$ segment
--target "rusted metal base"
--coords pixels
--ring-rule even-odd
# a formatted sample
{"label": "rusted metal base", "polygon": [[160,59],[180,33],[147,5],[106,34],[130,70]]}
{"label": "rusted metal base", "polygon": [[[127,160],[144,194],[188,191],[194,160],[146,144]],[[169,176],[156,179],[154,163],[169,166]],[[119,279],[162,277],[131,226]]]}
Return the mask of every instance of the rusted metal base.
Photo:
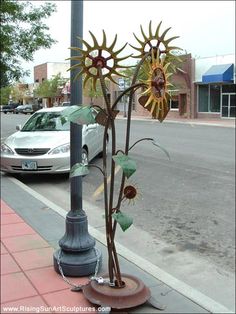
{"label": "rusted metal base", "polygon": [[[151,295],[149,288],[145,286],[143,282],[139,279],[133,276],[125,274],[122,274],[122,279],[125,284],[122,288],[112,287],[107,284],[99,284],[95,281],[90,281],[90,283],[83,287],[83,291],[84,295],[90,302],[94,304],[103,306],[107,306],[114,309],[126,309],[134,307],[143,304],[150,299]],[[109,279],[108,273],[107,275],[101,276],[105,279]]]}

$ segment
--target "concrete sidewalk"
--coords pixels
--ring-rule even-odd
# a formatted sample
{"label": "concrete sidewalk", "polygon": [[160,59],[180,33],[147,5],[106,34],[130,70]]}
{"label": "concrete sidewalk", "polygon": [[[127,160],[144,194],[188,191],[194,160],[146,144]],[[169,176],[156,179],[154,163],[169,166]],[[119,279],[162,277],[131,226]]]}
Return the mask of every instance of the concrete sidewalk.
{"label": "concrete sidewalk", "polygon": [[[2,175],[1,215],[1,313],[90,313],[99,312],[99,309],[88,301],[81,292],[72,292],[69,285],[53,270],[53,251],[58,248],[58,242],[65,232],[65,211],[42,197],[21,183],[16,185],[16,179]],[[136,308],[130,309],[124,313],[231,313],[228,309],[187,286],[167,274],[159,272],[162,278],[157,278],[155,266],[133,254],[123,247],[117,245],[121,269],[123,273],[134,275],[143,281],[150,289],[153,297],[159,302],[166,306],[165,310],[161,311],[145,304]],[[103,257],[103,263],[99,274],[107,272],[107,253],[101,235],[97,234],[97,240],[96,247],[102,251]],[[74,284],[84,284],[89,281],[89,277],[68,278]]]}
{"label": "concrete sidewalk", "polygon": [[[236,122],[235,118],[227,119],[221,118],[223,119],[212,119],[214,118],[209,119],[205,118],[206,119],[190,119],[178,117],[179,118],[170,118],[167,116],[165,120],[161,123],[163,124],[167,123],[171,123],[186,124],[194,126],[196,125],[213,126],[222,127],[235,128],[236,124]],[[138,116],[132,115],[132,120],[135,121],[147,121],[155,123],[160,123],[157,119],[152,119],[148,116]],[[120,119],[127,119],[121,115],[118,115],[117,118]]]}

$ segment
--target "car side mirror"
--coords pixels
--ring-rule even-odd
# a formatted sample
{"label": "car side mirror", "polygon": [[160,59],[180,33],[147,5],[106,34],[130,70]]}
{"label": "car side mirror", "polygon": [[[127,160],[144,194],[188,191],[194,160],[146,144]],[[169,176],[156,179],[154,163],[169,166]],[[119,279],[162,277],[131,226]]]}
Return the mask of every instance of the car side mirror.
{"label": "car side mirror", "polygon": [[20,131],[22,127],[20,126],[22,125],[17,125],[16,128],[17,131]]}

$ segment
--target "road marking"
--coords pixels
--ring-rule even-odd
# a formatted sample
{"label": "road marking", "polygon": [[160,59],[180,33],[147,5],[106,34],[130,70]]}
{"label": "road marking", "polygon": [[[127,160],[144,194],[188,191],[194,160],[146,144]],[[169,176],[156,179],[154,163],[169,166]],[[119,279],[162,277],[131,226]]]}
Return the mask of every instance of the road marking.
{"label": "road marking", "polygon": [[[93,198],[97,198],[104,190],[104,183],[102,183],[96,190],[93,194]],[[116,165],[115,171],[115,175],[118,173],[121,168],[119,165],[117,167]],[[111,176],[109,176],[107,180],[108,185],[109,184],[111,180]]]}

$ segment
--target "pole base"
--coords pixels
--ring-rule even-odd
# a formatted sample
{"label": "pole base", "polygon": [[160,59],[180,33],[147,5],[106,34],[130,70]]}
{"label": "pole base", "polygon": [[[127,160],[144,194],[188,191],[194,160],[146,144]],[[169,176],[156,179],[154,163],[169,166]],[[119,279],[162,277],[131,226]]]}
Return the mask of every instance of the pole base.
{"label": "pole base", "polygon": [[[67,252],[63,250],[59,249],[53,253],[54,268],[57,273],[61,274],[59,269],[58,260],[60,258],[60,265],[65,276],[74,277],[78,277],[87,276],[95,273],[96,268],[98,263],[98,270],[101,265],[102,253],[97,249],[93,248],[86,251],[78,252]],[[99,258],[99,263],[98,261]],[[60,257],[59,256],[60,253]]]}
{"label": "pole base", "polygon": [[[127,274],[122,274],[122,281],[124,282],[124,286],[120,288],[110,286],[106,284],[99,284],[95,281],[90,281],[87,285],[83,287],[83,293],[86,298],[92,303],[97,305],[106,306],[115,309],[125,309],[132,308],[145,303],[151,297],[151,293],[148,287],[146,287],[142,281],[135,277]],[[107,274],[101,277],[105,279],[109,279],[109,275]]]}

